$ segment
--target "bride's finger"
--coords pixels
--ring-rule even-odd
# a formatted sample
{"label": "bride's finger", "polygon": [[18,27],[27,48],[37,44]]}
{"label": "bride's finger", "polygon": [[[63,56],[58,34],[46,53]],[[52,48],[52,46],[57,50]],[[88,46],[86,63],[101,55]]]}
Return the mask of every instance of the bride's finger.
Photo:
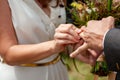
{"label": "bride's finger", "polygon": [[75,37],[75,38],[79,40],[80,38],[81,37],[77,34],[81,32],[82,31],[74,26],[74,25],[69,24],[67,25],[71,27],[69,28],[68,33]]}
{"label": "bride's finger", "polygon": [[61,39],[55,41],[59,44],[65,45],[75,43],[73,41],[67,40],[59,40]]}
{"label": "bride's finger", "polygon": [[84,30],[86,29],[86,26],[83,26],[79,29]]}
{"label": "bride's finger", "polygon": [[73,30],[75,29],[70,29],[68,33],[75,37],[75,38],[79,40],[80,38],[79,34],[78,33],[79,30],[77,29]]}
{"label": "bride's finger", "polygon": [[79,42],[79,40],[74,38],[74,37],[66,33],[55,33],[54,38],[57,39],[64,39],[69,40],[75,42]]}
{"label": "bride's finger", "polygon": [[[80,38],[78,34],[79,31],[80,30],[73,25],[71,24],[62,24],[54,31],[58,32],[71,34],[73,36],[77,39],[79,39]],[[77,33],[77,31],[78,31],[78,32]]]}
{"label": "bride's finger", "polygon": [[82,45],[83,45],[84,41],[81,39],[79,42],[74,45],[74,50],[75,50]]}

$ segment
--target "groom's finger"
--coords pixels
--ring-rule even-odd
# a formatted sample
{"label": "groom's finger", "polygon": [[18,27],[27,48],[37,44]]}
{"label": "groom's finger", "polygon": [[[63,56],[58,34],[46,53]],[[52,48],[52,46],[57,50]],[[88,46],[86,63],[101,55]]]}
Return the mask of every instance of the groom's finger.
{"label": "groom's finger", "polygon": [[80,54],[76,56],[76,60],[77,59],[83,62],[91,65],[95,65],[96,61],[95,57],[93,56],[88,52],[87,56]]}
{"label": "groom's finger", "polygon": [[97,53],[93,50],[92,49],[88,49],[88,50],[90,53],[92,55],[97,58],[98,57],[98,53]]}
{"label": "groom's finger", "polygon": [[80,54],[76,56],[77,59],[85,63],[93,65],[94,64],[92,59],[93,59],[91,55],[87,54],[89,55],[87,56]]}
{"label": "groom's finger", "polygon": [[87,48],[88,48],[86,43],[83,44],[83,45],[79,47],[74,51],[70,54],[70,57],[74,58],[75,57],[79,54],[80,54],[87,50]]}

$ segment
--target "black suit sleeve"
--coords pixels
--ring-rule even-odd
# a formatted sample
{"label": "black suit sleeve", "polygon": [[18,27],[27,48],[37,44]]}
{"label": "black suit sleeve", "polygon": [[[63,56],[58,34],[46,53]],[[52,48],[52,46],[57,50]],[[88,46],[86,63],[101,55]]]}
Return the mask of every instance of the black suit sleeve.
{"label": "black suit sleeve", "polygon": [[109,70],[111,71],[115,71],[120,72],[120,28],[114,28],[110,30],[109,30],[106,35],[104,41],[104,50],[105,56]]}

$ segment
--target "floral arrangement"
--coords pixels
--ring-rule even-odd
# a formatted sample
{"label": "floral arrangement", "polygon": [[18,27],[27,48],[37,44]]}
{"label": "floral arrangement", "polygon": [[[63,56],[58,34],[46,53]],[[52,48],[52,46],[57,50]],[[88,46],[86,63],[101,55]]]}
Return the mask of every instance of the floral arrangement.
{"label": "floral arrangement", "polygon": [[73,20],[72,23],[79,27],[83,25],[87,25],[85,24],[90,20],[98,20],[104,18],[102,17],[112,16],[114,17],[116,21],[116,25],[120,24],[120,2],[118,2],[111,0],[84,0],[84,3],[80,1],[76,2],[75,0],[71,5],[72,8],[67,11],[69,11],[71,15],[71,19]]}
{"label": "floral arrangement", "polygon": [[[67,8],[67,9],[71,15],[70,14],[71,18],[70,23],[72,23],[78,27],[80,27],[84,25],[86,25],[89,20],[98,20],[104,18],[102,17],[113,16],[115,19],[115,25],[116,25],[120,24],[120,2],[116,2],[115,0],[84,0],[84,2],[83,2],[79,0],[78,2],[75,1],[71,3],[71,8]],[[95,67],[94,65],[91,71],[92,73],[97,75],[100,76],[107,76],[109,72],[107,66],[106,62],[105,61],[103,56],[102,55],[102,60],[99,60],[97,61]]]}

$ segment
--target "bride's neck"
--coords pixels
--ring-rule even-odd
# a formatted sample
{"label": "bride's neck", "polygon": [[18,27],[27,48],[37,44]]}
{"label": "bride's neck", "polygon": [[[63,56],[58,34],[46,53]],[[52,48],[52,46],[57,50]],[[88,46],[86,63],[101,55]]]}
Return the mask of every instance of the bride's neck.
{"label": "bride's neck", "polygon": [[48,7],[48,5],[51,0],[36,0],[40,5],[42,8]]}
{"label": "bride's neck", "polygon": [[39,6],[46,14],[46,15],[50,16],[50,12],[49,3],[50,0],[35,0],[36,2]]}

